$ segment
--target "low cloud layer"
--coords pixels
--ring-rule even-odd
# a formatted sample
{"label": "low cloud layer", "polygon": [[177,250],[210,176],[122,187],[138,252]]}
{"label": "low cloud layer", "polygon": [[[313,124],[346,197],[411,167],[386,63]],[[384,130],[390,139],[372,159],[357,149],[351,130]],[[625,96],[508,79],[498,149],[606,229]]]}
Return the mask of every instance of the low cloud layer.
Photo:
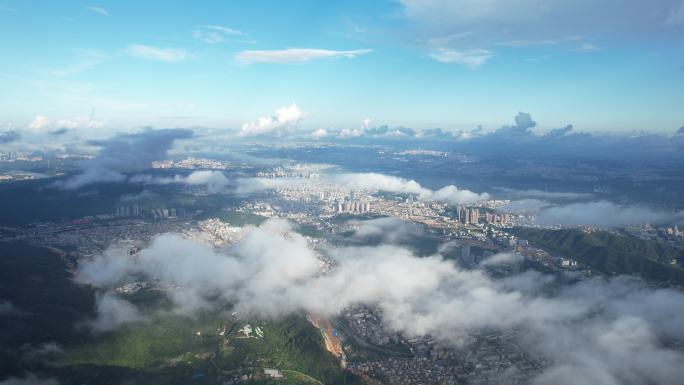
{"label": "low cloud layer", "polygon": [[0,144],[4,144],[16,141],[17,140],[21,137],[21,134],[17,131],[12,130],[8,131],[0,132]]}
{"label": "low cloud layer", "polygon": [[589,198],[593,194],[585,193],[554,191],[550,191],[533,189],[521,190],[502,187],[496,188],[496,190],[502,192],[508,197],[520,198],[535,199],[560,200],[576,200]]}
{"label": "low cloud layer", "polygon": [[[453,185],[449,185],[436,190],[432,190],[422,186],[417,181],[376,173],[348,173],[321,176],[321,181],[336,184],[343,188],[354,190],[363,190],[410,194],[415,194],[419,200],[444,202],[450,204],[468,204],[489,199],[489,193],[476,193],[469,190],[461,189]],[[244,194],[311,183],[309,179],[241,178],[237,182],[236,193]]]}
{"label": "low cloud layer", "polygon": [[97,295],[96,300],[96,311],[97,315],[95,319],[87,321],[84,325],[88,328],[96,332],[102,332],[114,330],[124,325],[136,323],[145,322],[146,320],[139,310],[131,303],[111,293]]}
{"label": "low cloud layer", "polygon": [[307,136],[316,140],[322,140],[368,143],[390,143],[397,144],[423,142],[446,150],[442,143],[449,143],[448,151],[474,154],[482,158],[495,158],[500,159],[512,156],[516,158],[547,157],[570,159],[618,159],[634,161],[649,160],[684,160],[684,138],[681,129],[670,134],[651,134],[644,132],[591,133],[578,130],[571,124],[549,129],[540,128],[530,113],[520,112],[514,118],[514,124],[507,124],[493,130],[479,126],[471,129],[444,129],[440,128],[424,129],[415,129],[401,126],[391,127],[385,125],[373,126],[362,124],[358,127],[336,128],[320,128],[310,132]]}
{"label": "low cloud layer", "polygon": [[[134,258],[112,251],[81,266],[81,279],[103,288],[117,286],[127,274],[141,274],[180,287],[168,292],[178,313],[191,314],[198,309],[210,307],[217,298],[235,304],[235,309],[241,313],[266,317],[277,317],[301,310],[331,317],[352,304],[364,304],[379,308],[388,327],[409,336],[429,334],[458,345],[467,344],[466,334],[484,328],[520,328],[520,345],[534,354],[543,354],[549,365],[534,381],[539,384],[681,384],[681,368],[684,364],[684,355],[663,345],[661,341],[684,338],[681,326],[684,322],[684,295],[678,291],[666,289],[652,289],[631,278],[593,279],[571,284],[556,285],[552,277],[530,271],[499,280],[492,279],[482,269],[463,270],[438,255],[419,259],[407,248],[386,244],[369,247],[329,247],[324,251],[338,262],[331,273],[323,274],[319,268],[320,262],[307,246],[307,241],[282,220],[269,220],[260,227],[244,229],[244,240],[223,255],[206,245],[171,234],[156,237],[150,246]],[[512,256],[491,256],[492,263],[510,262]]]}
{"label": "low cloud layer", "polygon": [[657,210],[642,206],[626,206],[607,201],[594,201],[592,202],[582,202],[544,208],[537,214],[537,222],[541,224],[574,226],[583,225],[590,225],[606,227],[617,227],[650,223],[661,223],[684,220],[682,213]]}
{"label": "low cloud layer", "polygon": [[100,147],[98,154],[92,159],[82,162],[82,173],[60,183],[59,186],[66,189],[77,189],[89,184],[101,182],[115,182],[127,179],[123,173],[139,171],[148,168],[153,161],[167,158],[167,152],[173,145],[176,140],[190,138],[193,134],[191,130],[181,129],[161,129],[159,130],[149,130],[134,134],[125,134],[104,140],[89,141],[90,145]]}
{"label": "low cloud layer", "polygon": [[214,170],[201,170],[195,171],[186,176],[180,175],[176,175],[173,177],[161,177],[144,174],[140,174],[131,176],[128,181],[132,183],[155,184],[165,185],[166,184],[183,184],[191,186],[205,186],[209,192],[216,193],[224,190],[232,184],[223,172]]}

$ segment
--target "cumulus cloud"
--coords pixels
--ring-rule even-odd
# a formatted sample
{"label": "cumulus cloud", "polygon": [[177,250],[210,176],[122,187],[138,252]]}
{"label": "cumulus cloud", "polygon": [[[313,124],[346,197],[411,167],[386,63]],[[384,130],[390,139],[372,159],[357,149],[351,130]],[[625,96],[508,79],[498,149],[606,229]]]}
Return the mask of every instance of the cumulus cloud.
{"label": "cumulus cloud", "polygon": [[606,227],[616,227],[634,225],[645,223],[654,223],[669,222],[673,220],[682,220],[682,214],[656,210],[643,206],[629,206],[621,205],[608,201],[581,202],[558,206],[554,206],[542,209],[537,215],[536,221],[543,224],[555,224],[571,226],[584,225],[592,225]]}
{"label": "cumulus cloud", "polygon": [[79,116],[64,118],[53,121],[45,116],[40,115],[35,117],[27,127],[27,132],[31,134],[46,134],[61,135],[69,130],[78,129],[99,129],[106,126],[107,122],[90,118]]}
{"label": "cumulus cloud", "polygon": [[49,126],[50,122],[49,118],[45,116],[36,116],[31,122],[28,126],[28,130],[33,131],[40,131]]}
{"label": "cumulus cloud", "polygon": [[165,48],[138,44],[134,44],[127,47],[125,51],[128,55],[144,59],[168,62],[179,62],[184,60],[189,56],[185,50],[173,48]]}
{"label": "cumulus cloud", "polygon": [[[123,262],[111,263],[106,255],[81,265],[81,275],[99,287],[115,284],[127,274],[141,274],[179,286],[170,295],[177,311],[187,314],[212,305],[217,297],[232,305],[242,314],[264,317],[277,317],[294,312],[305,311],[324,316],[335,316],[350,305],[363,304],[379,309],[386,327],[408,336],[432,335],[441,340],[461,345],[468,343],[467,334],[478,330],[517,328],[519,345],[532,354],[543,357],[548,364],[534,381],[539,384],[629,384],[646,383],[662,385],[681,383],[681,368],[684,364],[684,354],[661,344],[662,340],[684,338],[681,326],[684,321],[684,295],[678,290],[648,288],[638,280],[622,277],[611,279],[593,279],[572,283],[556,282],[553,277],[528,272],[493,280],[483,269],[463,270],[439,255],[419,258],[406,248],[385,244],[369,247],[329,247],[323,251],[336,261],[335,267],[325,275],[319,267],[320,262],[303,237],[293,232],[289,224],[280,220],[269,220],[259,227],[246,228],[243,240],[225,253],[217,252],[207,245],[184,239],[176,235],[160,235],[134,259],[122,253]],[[492,263],[511,262],[516,256],[491,256]]]}
{"label": "cumulus cloud", "polygon": [[320,128],[316,130],[311,134],[314,138],[319,139],[320,139],[328,135],[328,134],[327,130],[323,128]]}
{"label": "cumulus cloud", "polygon": [[340,50],[333,50],[306,48],[291,48],[282,50],[248,50],[239,52],[235,56],[236,60],[243,63],[302,63],[317,59],[353,58],[370,53],[372,49]]}
{"label": "cumulus cloud", "polygon": [[515,124],[503,126],[493,131],[489,131],[479,126],[475,129],[462,129],[444,130],[439,128],[429,129],[414,129],[406,127],[391,127],[387,126],[327,129],[327,138],[368,143],[389,142],[432,142],[438,146],[440,141],[450,143],[450,151],[474,154],[483,159],[494,158],[498,160],[510,156],[529,158],[539,156],[552,156],[556,158],[575,159],[591,159],[663,161],[684,159],[684,131],[674,135],[665,135],[640,133],[631,135],[619,134],[603,134],[580,132],[571,124],[549,130],[536,128],[536,123],[529,113],[521,112],[515,117]]}
{"label": "cumulus cloud", "polygon": [[371,123],[371,122],[370,118],[367,117],[363,119],[361,124],[362,128],[366,129],[370,127]]}
{"label": "cumulus cloud", "polygon": [[537,125],[529,113],[519,112],[515,119],[515,125],[507,125],[501,127],[491,134],[492,136],[515,137],[521,137],[530,135],[531,133],[530,129],[535,127]]}
{"label": "cumulus cloud", "polygon": [[67,189],[76,189],[89,184],[101,182],[115,182],[127,179],[123,173],[138,171],[148,168],[153,161],[163,159],[176,140],[190,138],[193,134],[191,130],[181,129],[161,129],[159,130],[147,130],[139,133],[119,135],[109,139],[90,141],[89,144],[100,148],[98,154],[93,158],[82,163],[83,172],[57,185]]}
{"label": "cumulus cloud", "polygon": [[561,137],[572,131],[574,129],[573,125],[569,124],[563,127],[553,129],[544,134],[543,137],[549,139],[553,139]]}
{"label": "cumulus cloud", "polygon": [[253,136],[269,134],[274,134],[280,136],[290,130],[295,129],[305,114],[294,102],[291,105],[278,108],[275,112],[275,115],[270,117],[263,117],[243,125],[239,134],[241,136]]}
{"label": "cumulus cloud", "polygon": [[684,134],[684,126],[680,127],[677,131],[677,134]]}

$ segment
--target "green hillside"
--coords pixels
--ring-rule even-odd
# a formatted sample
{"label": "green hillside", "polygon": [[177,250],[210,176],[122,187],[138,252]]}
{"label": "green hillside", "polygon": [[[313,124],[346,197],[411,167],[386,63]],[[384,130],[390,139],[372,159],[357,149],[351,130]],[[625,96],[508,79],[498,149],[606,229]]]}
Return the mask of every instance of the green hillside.
{"label": "green hillside", "polygon": [[[344,375],[335,358],[325,350],[320,332],[301,316],[293,316],[276,321],[238,320],[227,314],[214,314],[206,313],[193,318],[166,315],[157,317],[150,323],[128,327],[97,336],[84,343],[69,347],[59,363],[63,367],[96,368],[109,367],[137,373],[134,377],[161,384],[175,383],[170,379],[193,378],[192,383],[215,383],[216,378],[223,372],[237,371],[258,376],[261,368],[277,368],[305,374],[326,384],[343,383]],[[264,334],[262,338],[253,332],[251,338],[245,338],[239,330],[247,323]]]}
{"label": "green hillside", "polygon": [[600,272],[610,275],[626,274],[639,276],[652,282],[684,285],[684,269],[670,263],[674,259],[681,260],[682,254],[679,250],[657,242],[622,236],[607,232],[601,232],[587,233],[578,229],[571,229],[551,230],[528,228],[516,228],[512,232],[538,246],[546,249],[575,259]]}
{"label": "green hillside", "polygon": [[[21,376],[27,371],[46,377],[57,378],[61,384],[112,384],[133,383],[156,384],[217,384],[219,378],[228,378],[226,372],[237,371],[255,376],[253,383],[275,383],[271,380],[259,378],[262,368],[275,368],[284,370],[285,379],[278,384],[303,383],[302,378],[313,379],[325,384],[355,383],[352,378],[346,378],[336,359],[326,350],[319,330],[309,323],[303,315],[294,315],[276,320],[240,319],[232,316],[230,309],[217,309],[184,317],[161,311],[165,302],[159,291],[139,292],[128,297],[150,317],[149,322],[125,326],[111,332],[92,334],[82,324],[94,316],[95,297],[92,288],[74,283],[63,260],[51,250],[22,243],[0,243],[0,302],[13,308],[0,315],[3,326],[0,331],[0,382],[10,376]],[[54,363],[47,363],[40,358],[19,353],[27,346],[37,347],[48,342],[57,344],[63,352],[46,355]],[[247,338],[239,331],[247,324],[260,331]]]}

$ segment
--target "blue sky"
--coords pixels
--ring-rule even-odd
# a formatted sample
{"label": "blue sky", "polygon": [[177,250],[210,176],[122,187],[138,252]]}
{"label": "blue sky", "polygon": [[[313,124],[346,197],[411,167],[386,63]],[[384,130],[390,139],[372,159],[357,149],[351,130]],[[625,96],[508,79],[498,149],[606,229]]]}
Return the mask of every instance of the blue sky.
{"label": "blue sky", "polygon": [[607,0],[603,1],[519,0],[262,1],[181,2],[173,1],[0,1],[0,43],[3,53],[0,63],[0,129],[83,127],[94,130],[123,130],[135,127],[207,127],[235,129],[277,116],[276,109],[294,104],[296,124],[307,129],[359,127],[365,117],[373,124],[418,128],[470,129],[480,125],[492,129],[509,123],[519,111],[530,112],[543,130],[573,123],[578,130],[622,132],[641,130],[664,133],[675,132],[684,122],[684,6],[680,0]]}

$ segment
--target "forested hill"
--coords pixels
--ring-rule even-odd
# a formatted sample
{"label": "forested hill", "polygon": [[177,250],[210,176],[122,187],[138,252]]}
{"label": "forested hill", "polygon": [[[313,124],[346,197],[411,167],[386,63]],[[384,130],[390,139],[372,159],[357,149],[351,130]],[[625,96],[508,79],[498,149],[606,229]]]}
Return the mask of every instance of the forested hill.
{"label": "forested hill", "polygon": [[[610,275],[618,275],[622,274],[635,275],[656,283],[678,284],[684,286],[684,270],[680,266],[684,260],[684,253],[674,248],[657,242],[630,237],[626,237],[603,231],[588,233],[578,229],[567,229],[555,230],[528,228],[516,228],[511,232],[537,246],[577,260],[600,272]],[[672,264],[672,260],[677,260],[679,265]]]}

